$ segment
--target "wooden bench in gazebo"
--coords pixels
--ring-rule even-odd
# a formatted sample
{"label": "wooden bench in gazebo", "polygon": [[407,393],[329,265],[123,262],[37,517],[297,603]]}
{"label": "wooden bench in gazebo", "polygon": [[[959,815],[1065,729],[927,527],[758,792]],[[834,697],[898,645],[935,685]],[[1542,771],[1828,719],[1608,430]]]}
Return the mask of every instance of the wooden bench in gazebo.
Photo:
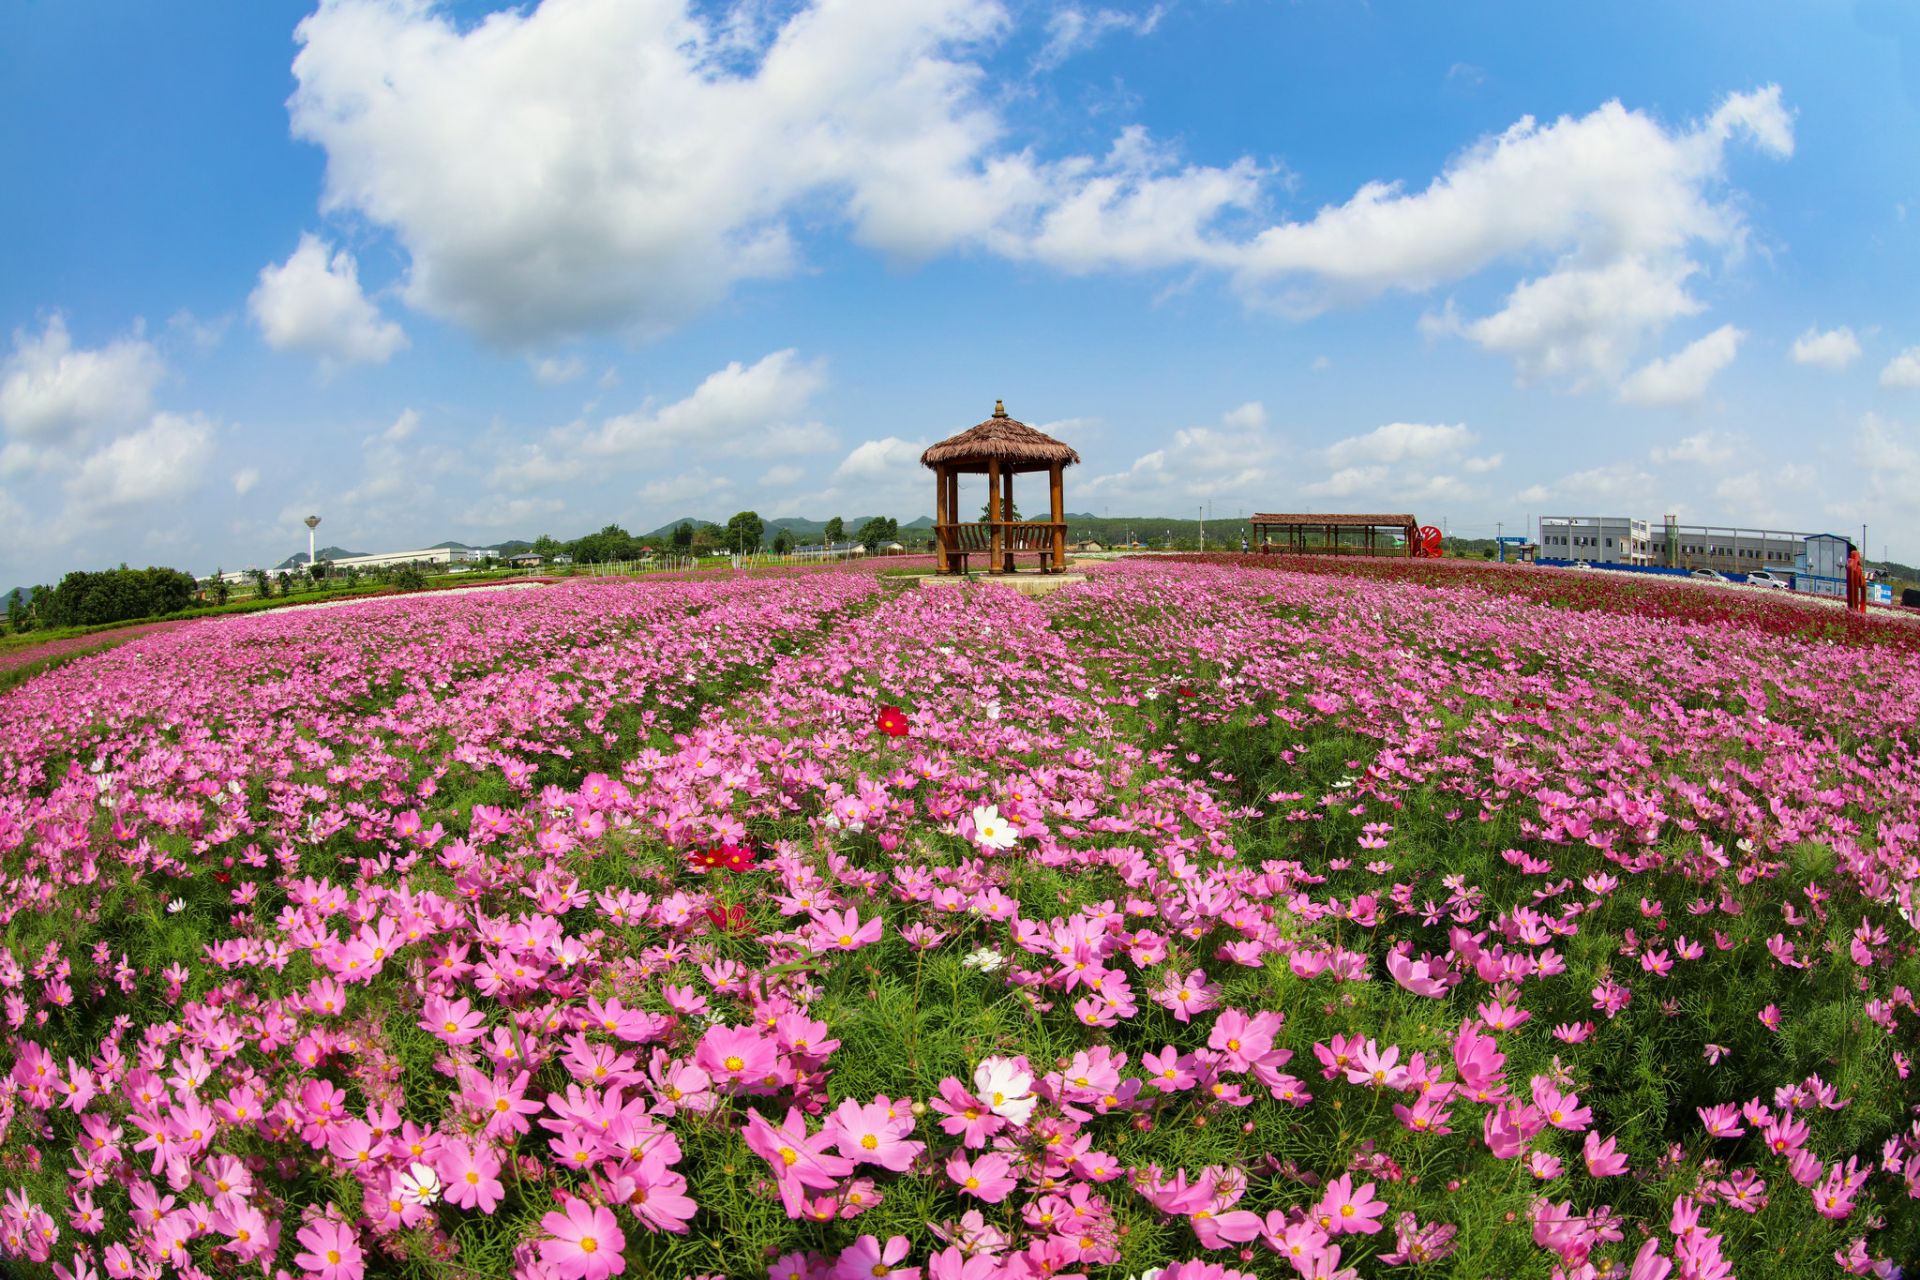
{"label": "wooden bench in gazebo", "polygon": [[[985,555],[989,573],[1013,573],[1017,554],[1037,555],[1042,572],[1059,573],[1065,567],[1064,467],[1080,463],[1079,455],[1070,447],[1007,415],[1003,402],[997,402],[993,417],[926,449],[921,462],[936,473],[935,537],[939,572],[966,574],[971,556]],[[1023,521],[1003,518],[1014,511],[1012,487],[1015,473],[1045,470],[1050,475],[1050,521]],[[959,520],[958,476],[963,473],[985,474],[988,484],[987,520],[970,522]]]}

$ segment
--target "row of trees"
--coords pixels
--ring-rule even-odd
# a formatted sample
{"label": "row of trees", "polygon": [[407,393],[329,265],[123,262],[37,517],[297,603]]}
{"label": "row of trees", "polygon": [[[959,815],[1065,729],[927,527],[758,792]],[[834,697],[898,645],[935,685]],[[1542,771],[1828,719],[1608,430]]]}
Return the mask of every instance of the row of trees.
{"label": "row of trees", "polygon": [[[613,523],[596,532],[566,542],[543,533],[531,545],[532,552],[549,559],[565,554],[578,564],[616,563],[643,559],[651,551],[697,556],[722,551],[744,554],[767,548],[783,554],[797,545],[794,535],[784,527],[775,530],[769,543],[765,521],[753,510],[736,513],[724,527],[708,522],[683,521],[668,534],[662,546],[655,546]],[[899,538],[899,525],[894,518],[873,518],[864,522],[849,541],[843,519],[835,517],[826,522],[822,536],[827,543],[844,547],[856,542],[874,552]]]}
{"label": "row of trees", "polygon": [[9,602],[9,625],[19,630],[33,624],[47,627],[90,626],[173,614],[191,605],[198,585],[192,575],[176,569],[161,567],[133,569],[123,564],[117,568],[95,572],[79,571],[68,572],[55,587],[35,587],[29,604],[16,595]]}

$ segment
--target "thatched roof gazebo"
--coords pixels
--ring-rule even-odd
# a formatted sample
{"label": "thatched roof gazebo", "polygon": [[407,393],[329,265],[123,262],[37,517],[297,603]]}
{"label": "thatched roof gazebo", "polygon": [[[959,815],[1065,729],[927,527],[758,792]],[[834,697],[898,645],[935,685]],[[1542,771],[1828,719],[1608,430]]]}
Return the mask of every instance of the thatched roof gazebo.
{"label": "thatched roof gazebo", "polygon": [[[940,572],[965,573],[969,554],[986,553],[990,572],[1014,572],[1016,552],[1037,552],[1044,572],[1061,572],[1065,561],[1065,526],[1062,473],[1065,467],[1082,461],[1075,449],[1007,415],[1003,402],[996,401],[993,417],[927,448],[920,459],[936,476],[936,539]],[[1015,473],[1041,471],[1050,474],[1050,521],[1017,521],[1005,518],[1014,511],[1012,488]],[[963,473],[985,474],[988,485],[987,520],[979,522],[963,522],[959,515],[958,476]]]}

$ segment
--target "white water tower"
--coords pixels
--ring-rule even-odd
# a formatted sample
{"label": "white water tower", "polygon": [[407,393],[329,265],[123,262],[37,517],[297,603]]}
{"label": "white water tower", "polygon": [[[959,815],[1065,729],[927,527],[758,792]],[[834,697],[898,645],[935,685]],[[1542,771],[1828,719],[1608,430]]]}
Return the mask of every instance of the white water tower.
{"label": "white water tower", "polygon": [[315,530],[322,519],[316,515],[311,515],[305,518],[304,522],[309,531],[309,558],[307,564],[309,575],[313,573],[315,562]]}

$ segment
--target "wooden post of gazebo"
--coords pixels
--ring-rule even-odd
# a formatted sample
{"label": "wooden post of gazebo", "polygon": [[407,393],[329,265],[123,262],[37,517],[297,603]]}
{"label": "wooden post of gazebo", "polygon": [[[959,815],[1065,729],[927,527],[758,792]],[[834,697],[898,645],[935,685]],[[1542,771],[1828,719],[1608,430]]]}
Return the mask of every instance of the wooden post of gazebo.
{"label": "wooden post of gazebo", "polygon": [[989,458],[987,470],[988,486],[987,520],[989,525],[989,568],[991,572],[1000,572],[1003,541],[1003,511],[1000,495],[1001,486],[1000,463],[997,457]]}
{"label": "wooden post of gazebo", "polygon": [[[1063,469],[1081,462],[1078,454],[1070,447],[1008,416],[1002,402],[997,402],[993,417],[925,450],[921,462],[935,472],[936,492],[935,532],[940,572],[965,573],[970,555],[984,554],[989,573],[1014,573],[1017,553],[1037,553],[1050,573],[1063,571],[1066,552]],[[1020,472],[1048,472],[1050,483],[1050,518],[1047,522],[1014,520],[1013,477]],[[988,487],[986,519],[977,523],[961,519],[957,477],[962,473],[985,475]]]}

